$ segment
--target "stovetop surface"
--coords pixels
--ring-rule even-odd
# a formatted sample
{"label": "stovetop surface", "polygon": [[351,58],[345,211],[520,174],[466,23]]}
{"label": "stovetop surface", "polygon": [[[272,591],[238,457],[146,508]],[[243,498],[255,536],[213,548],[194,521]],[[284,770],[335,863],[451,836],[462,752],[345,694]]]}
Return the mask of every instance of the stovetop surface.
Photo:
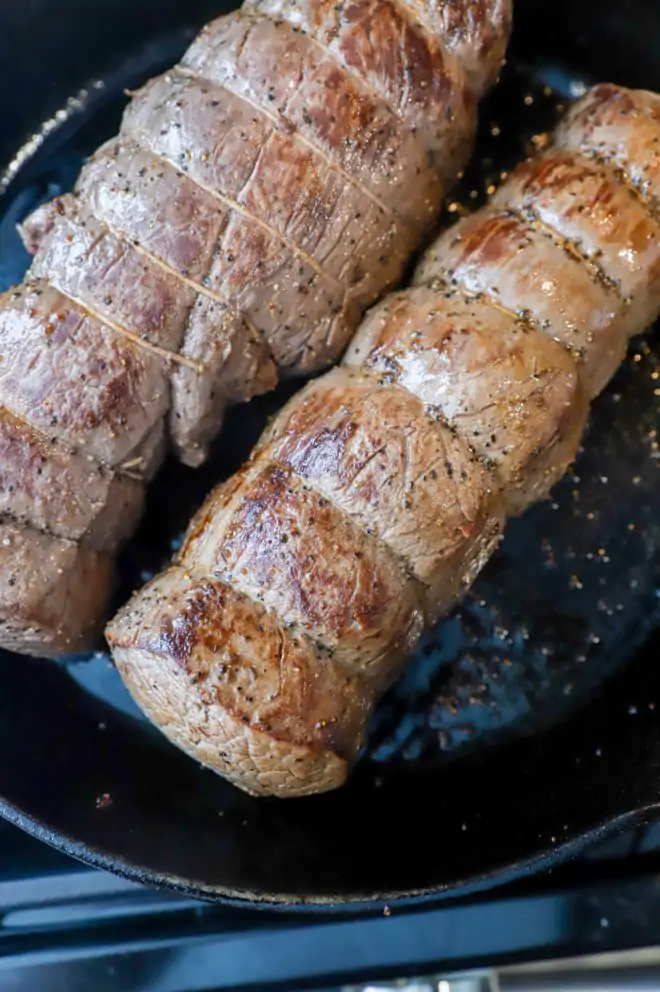
{"label": "stovetop surface", "polygon": [[431,973],[437,974],[647,947],[657,944],[660,913],[660,821],[603,841],[563,867],[472,898],[407,910],[389,906],[381,916],[368,918],[294,915],[209,905],[143,887],[83,866],[5,823],[0,824],[0,990],[15,992],[139,992],[200,992],[213,989],[332,990],[364,982]]}

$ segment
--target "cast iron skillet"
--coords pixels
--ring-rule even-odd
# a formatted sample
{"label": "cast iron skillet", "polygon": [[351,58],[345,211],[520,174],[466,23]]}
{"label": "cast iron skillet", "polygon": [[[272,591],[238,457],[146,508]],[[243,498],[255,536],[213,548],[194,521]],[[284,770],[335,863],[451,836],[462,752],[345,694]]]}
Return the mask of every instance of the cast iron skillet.
{"label": "cast iron skillet", "polygon": [[[427,638],[400,685],[393,690],[375,718],[368,752],[345,790],[314,799],[283,802],[251,800],[178,753],[137,715],[104,653],[63,665],[0,655],[0,812],[47,842],[98,866],[209,898],[253,904],[372,907],[398,899],[440,898],[511,878],[534,865],[558,862],[595,834],[644,817],[660,801],[660,637],[653,630],[659,616],[660,516],[657,443],[660,348],[651,334],[635,342],[629,360],[594,410],[587,442],[574,474],[558,487],[553,502],[534,509],[510,528],[504,545],[462,607]],[[97,0],[92,9],[84,0],[3,0],[0,12],[0,159],[11,171],[0,204],[0,288],[20,279],[27,260],[14,233],[14,223],[39,201],[71,185],[82,157],[113,131],[121,109],[124,89],[174,61],[195,28],[221,10],[222,0]],[[660,89],[660,6],[653,0],[518,1],[515,43],[503,84],[485,109],[478,161],[465,178],[460,198],[471,206],[481,201],[484,189],[525,152],[534,134],[553,124],[559,98],[544,83],[570,96],[585,81],[603,79]],[[237,467],[285,391],[232,415],[208,467],[195,473],[169,464],[153,487],[145,524],[123,558],[123,597],[166,559],[181,529],[212,484]],[[46,130],[17,161],[14,154],[46,120]]]}

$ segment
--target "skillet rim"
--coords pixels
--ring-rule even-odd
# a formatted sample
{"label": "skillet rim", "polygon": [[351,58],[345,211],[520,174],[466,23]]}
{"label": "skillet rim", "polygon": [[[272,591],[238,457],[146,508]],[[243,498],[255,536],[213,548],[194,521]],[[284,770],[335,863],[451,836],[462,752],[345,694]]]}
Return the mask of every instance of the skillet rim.
{"label": "skillet rim", "polygon": [[557,845],[543,846],[539,852],[466,879],[445,885],[394,892],[322,896],[312,895],[303,897],[285,893],[256,893],[184,879],[169,873],[160,873],[130,862],[126,858],[104,852],[53,829],[6,799],[0,796],[0,817],[36,839],[92,868],[108,871],[134,883],[165,889],[181,895],[232,908],[262,912],[307,913],[311,916],[326,913],[337,915],[372,915],[393,907],[398,909],[439,906],[448,901],[487,893],[502,886],[522,881],[533,874],[563,863],[578,855],[588,847],[606,840],[614,834],[647,824],[660,810],[660,799],[609,818]]}

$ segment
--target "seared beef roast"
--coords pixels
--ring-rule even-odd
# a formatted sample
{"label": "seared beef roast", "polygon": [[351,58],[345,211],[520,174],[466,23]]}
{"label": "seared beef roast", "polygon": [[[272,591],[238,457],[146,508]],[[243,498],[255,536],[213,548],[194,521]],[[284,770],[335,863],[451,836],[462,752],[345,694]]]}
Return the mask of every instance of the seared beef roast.
{"label": "seared beef roast", "polygon": [[[338,359],[367,306],[400,279],[404,264],[436,218],[444,190],[464,164],[474,135],[477,100],[498,73],[510,28],[510,0],[295,0],[249,4],[203,29],[179,65],[134,93],[117,138],[105,143],[84,167],[74,193],[40,208],[22,225],[26,246],[37,255],[24,285],[0,298],[0,401],[9,455],[2,470],[4,510],[20,560],[68,561],[53,570],[55,590],[43,575],[18,612],[14,587],[1,586],[0,621],[9,633],[0,644],[38,654],[58,654],[79,648],[101,619],[112,571],[109,558],[139,516],[141,483],[157,469],[168,437],[182,461],[194,466],[202,462],[227,406],[272,388],[281,376],[317,371]],[[53,603],[71,603],[58,613]]]}
{"label": "seared beef roast", "polygon": [[628,339],[660,312],[660,96],[600,85],[570,110],[548,151],[518,168],[485,208],[446,231],[425,254],[411,289],[391,295],[367,315],[348,349],[343,365],[308,385],[278,415],[245,468],[214,492],[194,521],[174,565],[135,596],[107,630],[118,668],[136,701],[163,732],[190,755],[255,795],[301,796],[334,788],[342,782],[360,745],[374,700],[398,674],[422,630],[458,599],[496,546],[505,519],[545,496],[576,454],[591,399],[605,386],[624,354]]}

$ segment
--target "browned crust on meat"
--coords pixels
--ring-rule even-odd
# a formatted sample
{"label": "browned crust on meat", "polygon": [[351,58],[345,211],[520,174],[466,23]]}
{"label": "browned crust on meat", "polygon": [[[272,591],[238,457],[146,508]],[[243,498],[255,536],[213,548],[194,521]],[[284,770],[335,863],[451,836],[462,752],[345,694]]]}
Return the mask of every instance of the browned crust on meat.
{"label": "browned crust on meat", "polygon": [[164,416],[168,403],[167,370],[161,359],[141,350],[110,327],[89,314],[78,304],[51,289],[44,282],[34,282],[9,292],[0,300],[0,402],[48,436],[61,440],[71,447],[81,449],[111,467],[120,466],[137,444]]}
{"label": "browned crust on meat", "polygon": [[132,694],[167,735],[204,764],[238,781],[253,794],[282,793],[300,795],[335,787],[345,779],[349,760],[359,747],[372,703],[371,693],[328,658],[318,654],[307,640],[289,632],[261,607],[220,581],[197,577],[180,569],[173,569],[153,582],[141,595],[139,609],[132,611],[129,604],[107,629],[117,665]]}
{"label": "browned crust on meat", "polygon": [[346,758],[355,756],[372,694],[332,660],[316,650],[310,642],[279,624],[263,607],[219,580],[199,577],[178,568],[166,576],[161,576],[145,591],[137,618],[126,607],[108,630],[113,645],[138,647],[162,658],[169,658],[186,673],[200,698],[219,704],[233,720],[281,740],[331,750]]}
{"label": "browned crust on meat", "polygon": [[269,432],[269,438],[258,457],[288,466],[401,557],[409,573],[426,586],[427,611],[435,615],[453,603],[470,568],[470,557],[464,558],[468,535],[477,556],[482,542],[492,542],[499,534],[500,514],[489,488],[490,477],[458,437],[426,409],[413,393],[388,384],[381,376],[360,375],[341,368],[312,384],[283,410]]}
{"label": "browned crust on meat", "polygon": [[[179,169],[160,159],[131,140],[128,134],[103,144],[83,167],[76,185],[76,192],[92,213],[130,241],[138,243],[174,270],[196,282],[201,282],[206,274],[221,231],[227,219],[227,213],[222,204]],[[161,223],[154,223],[155,216]]]}
{"label": "browned crust on meat", "polygon": [[107,317],[115,325],[126,328],[138,341],[143,340],[163,349],[175,362],[181,343],[188,313],[195,297],[194,291],[165,269],[137,250],[133,244],[113,232],[70,196],[61,201],[62,213],[42,242],[30,276],[47,280],[51,286],[80,303],[102,320]]}
{"label": "browned crust on meat", "polygon": [[246,6],[271,16],[283,18],[313,37],[334,60],[385,99],[400,118],[414,128],[443,177],[454,179],[469,154],[475,109],[474,96],[465,79],[461,61],[444,42],[445,24],[438,34],[431,33],[406,5],[389,0],[343,0],[339,4],[326,0],[309,0],[299,3],[288,0],[258,0]]}
{"label": "browned crust on meat", "polygon": [[[426,149],[378,91],[370,88],[322,50],[316,39],[305,35],[285,21],[241,14],[223,18],[209,24],[184,56],[181,71],[196,74],[240,96],[275,126],[341,174],[345,181],[363,191],[383,208],[417,228],[424,219],[418,205],[425,194],[435,201],[440,194],[438,173],[431,168]],[[407,175],[415,174],[417,190],[401,197]]]}
{"label": "browned crust on meat", "polygon": [[660,225],[630,187],[622,182],[615,171],[576,150],[554,148],[544,155],[520,164],[491,200],[494,206],[519,210],[565,239],[566,248],[583,257],[599,277],[617,287],[628,306],[630,332],[635,333],[652,319],[660,299]]}
{"label": "browned crust on meat", "polygon": [[496,81],[503,63],[512,21],[512,0],[426,0],[402,0],[419,24],[423,25],[431,37],[440,37],[445,45],[459,60],[473,94],[479,97]]}
{"label": "browned crust on meat", "polygon": [[564,344],[581,361],[589,394],[592,398],[604,388],[623,358],[631,328],[628,310],[618,288],[602,281],[580,256],[566,249],[553,233],[540,228],[522,215],[488,206],[447,231],[428,250],[415,276],[415,284],[433,284],[437,288],[457,287],[474,296],[483,294],[497,306],[502,306],[515,316],[532,322],[535,327]]}
{"label": "browned crust on meat", "polygon": [[349,364],[362,365],[414,394],[437,417],[468,441],[477,458],[496,471],[501,481],[508,515],[517,513],[546,495],[574,458],[588,410],[587,397],[574,359],[561,345],[484,300],[468,299],[456,291],[444,293],[422,287],[392,295],[368,314],[344,360]]}
{"label": "browned crust on meat", "polygon": [[283,623],[307,633],[329,656],[378,683],[389,681],[408,648],[422,629],[422,613],[415,589],[398,560],[328,500],[307,486],[292,472],[265,460],[251,468],[231,490],[221,490],[215,504],[213,494],[183,546],[181,557],[183,564],[196,562],[274,612]]}
{"label": "browned crust on meat", "polygon": [[47,657],[69,654],[89,648],[95,639],[107,610],[112,589],[112,558],[72,542],[50,536],[18,523],[2,522],[0,526],[0,638],[4,648]]}
{"label": "browned crust on meat", "polygon": [[638,194],[656,215],[660,218],[660,140],[657,127],[660,122],[660,98],[657,94],[642,90],[631,90],[609,84],[601,84],[594,87],[572,107],[559,125],[554,137],[557,145],[578,148],[585,154],[591,154],[607,165],[619,170],[623,178]]}
{"label": "browned crust on meat", "polygon": [[143,486],[138,480],[119,475],[50,439],[4,409],[0,409],[0,514],[56,536],[85,542],[96,548],[114,550],[134,529],[142,512]]}
{"label": "browned crust on meat", "polygon": [[258,729],[244,726],[218,705],[191,696],[189,680],[171,659],[159,657],[143,649],[115,647],[112,652],[117,668],[136,703],[169,740],[192,758],[251,795],[298,797],[322,793],[339,787],[346,781],[349,764],[332,751],[278,740]]}

